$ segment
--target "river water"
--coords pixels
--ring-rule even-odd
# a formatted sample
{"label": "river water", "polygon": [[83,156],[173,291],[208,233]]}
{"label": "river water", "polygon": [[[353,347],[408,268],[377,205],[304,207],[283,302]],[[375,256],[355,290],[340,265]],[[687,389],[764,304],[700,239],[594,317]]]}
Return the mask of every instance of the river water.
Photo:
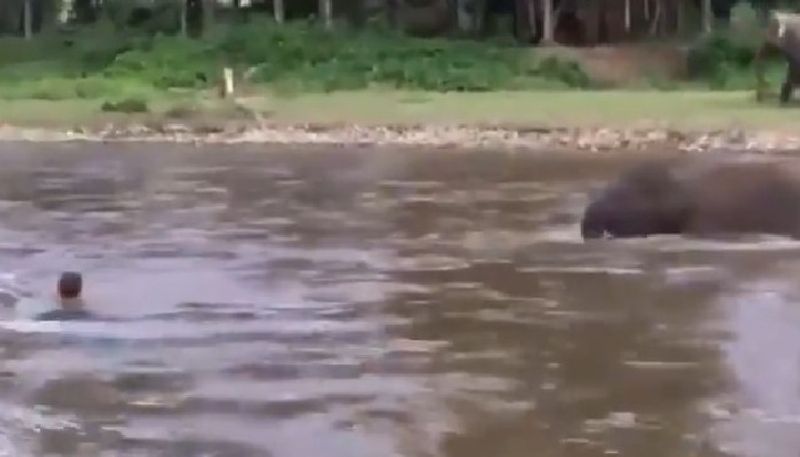
{"label": "river water", "polygon": [[[764,237],[719,241],[658,237],[645,240],[581,242],[576,224],[588,194],[634,160],[626,156],[321,148],[207,147],[78,143],[54,145],[0,145],[0,409],[0,455],[300,457],[487,456],[798,456],[800,434],[800,242]],[[33,322],[25,318],[23,303],[51,298],[58,273],[69,268],[84,272],[87,300],[95,311],[114,318],[106,322]]]}

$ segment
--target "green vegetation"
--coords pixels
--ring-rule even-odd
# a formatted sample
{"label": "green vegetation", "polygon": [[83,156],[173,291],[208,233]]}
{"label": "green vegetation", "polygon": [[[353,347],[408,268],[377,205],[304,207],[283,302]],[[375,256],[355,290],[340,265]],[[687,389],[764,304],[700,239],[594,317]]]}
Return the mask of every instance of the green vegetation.
{"label": "green vegetation", "polygon": [[159,34],[123,33],[110,26],[84,27],[68,34],[55,32],[29,40],[14,38],[0,38],[0,98],[28,98],[54,100],[73,98],[103,98],[115,96],[138,96],[144,98],[157,91],[193,90],[212,87],[222,64],[229,64],[247,74],[251,83],[268,86],[277,91],[324,91],[361,89],[372,87],[435,91],[475,91],[589,87],[589,79],[576,64],[551,58],[536,61],[525,49],[496,43],[488,44],[471,41],[414,38],[378,29],[330,32],[308,23],[295,23],[279,26],[269,21],[262,20],[234,26],[219,27],[205,39],[194,39]]}
{"label": "green vegetation", "polygon": [[[762,43],[760,34],[754,33],[742,33],[738,30],[732,29],[721,29],[698,40],[691,48],[688,55],[688,62],[690,80],[707,84],[712,90],[739,90],[754,89],[755,85],[754,74],[754,63],[756,54]],[[767,77],[775,86],[782,79],[786,70],[786,62],[773,56],[767,63]]]}
{"label": "green vegetation", "polygon": [[[290,20],[280,25],[262,10],[247,17],[218,15],[212,21],[196,11],[181,18],[180,1],[159,0],[150,11],[129,0],[106,0],[102,9],[92,10],[89,0],[76,2],[77,14],[74,21],[61,26],[36,25],[27,39],[15,32],[0,36],[0,103],[20,107],[24,101],[35,101],[32,109],[18,111],[21,120],[44,105],[59,110],[71,105],[79,112],[106,116],[147,114],[172,118],[197,118],[206,110],[215,111],[212,94],[223,66],[236,69],[238,96],[254,95],[248,100],[285,100],[289,112],[309,98],[339,99],[335,93],[367,90],[378,98],[387,94],[415,94],[409,98],[449,103],[447,97],[427,94],[463,93],[465,101],[486,92],[498,93],[481,100],[503,100],[512,108],[492,107],[524,118],[529,111],[550,112],[546,102],[576,89],[619,89],[593,81],[591,69],[563,57],[564,53],[547,53],[496,37],[457,39],[442,32],[436,37],[415,37],[378,20],[356,25],[338,22],[328,30],[320,20]],[[737,98],[755,87],[753,60],[762,38],[763,18],[752,8],[740,2],[729,24],[688,43],[689,80],[676,80],[654,70],[632,86],[641,91],[638,95],[613,91],[614,97],[601,102],[616,106],[612,111],[574,104],[575,109],[593,112],[625,111],[624,100],[634,96],[633,111],[646,119],[647,107],[636,105],[658,91],[687,93],[696,98],[701,90],[734,91]],[[18,27],[21,1],[15,0],[17,10],[0,7],[0,15],[7,27]],[[768,80],[775,88],[783,77],[785,63],[775,59],[768,64]],[[396,105],[399,112],[426,111],[429,102],[403,103]],[[34,0],[34,4],[49,5],[43,11],[53,11],[58,0]],[[452,113],[456,120],[467,117],[468,105]],[[255,112],[272,113],[272,109],[255,102]],[[520,106],[510,93],[516,93],[530,105]],[[239,116],[238,112],[228,111],[225,116]],[[310,9],[319,2],[309,0]],[[57,113],[44,117],[61,118]],[[586,91],[576,92],[581,99]]]}
{"label": "green vegetation", "polygon": [[147,103],[143,100],[135,98],[127,98],[115,102],[113,101],[107,101],[102,104],[101,110],[105,112],[137,113],[144,113],[149,111]]}
{"label": "green vegetation", "polygon": [[[202,39],[185,38],[179,35],[152,34],[136,29],[119,29],[109,22],[101,22],[73,30],[42,33],[32,40],[13,37],[0,38],[0,98],[48,99],[130,97],[149,98],[160,92],[210,88],[216,82],[222,64],[231,65],[247,76],[248,83],[267,87],[276,92],[323,92],[381,87],[406,90],[482,92],[495,90],[580,89],[597,87],[577,63],[552,57],[538,59],[536,51],[496,41],[485,42],[439,38],[416,38],[379,28],[326,30],[312,23],[300,22],[278,25],[265,18],[242,24],[219,25]],[[705,86],[715,90],[740,90],[754,87],[752,61],[758,44],[754,39],[743,43],[734,33],[722,31],[700,40],[692,47],[689,58],[692,81],[669,81],[655,75],[646,82],[652,88],[674,90],[687,84]],[[772,80],[779,81],[784,64],[777,61],[771,65]]]}

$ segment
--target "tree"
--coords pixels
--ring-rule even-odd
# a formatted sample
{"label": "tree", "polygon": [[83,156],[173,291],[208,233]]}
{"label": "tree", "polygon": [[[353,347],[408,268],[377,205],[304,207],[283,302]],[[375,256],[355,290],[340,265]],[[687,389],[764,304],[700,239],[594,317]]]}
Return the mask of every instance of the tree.
{"label": "tree", "polygon": [[95,3],[91,0],[73,0],[73,12],[76,22],[81,23],[90,23],[96,21],[98,17],[98,11]]}
{"label": "tree", "polygon": [[55,24],[59,11],[59,7],[60,1],[54,0],[0,0],[0,33],[18,34],[30,39],[38,32],[51,24]]}
{"label": "tree", "polygon": [[387,22],[391,28],[397,28],[399,25],[399,0],[383,0],[385,1],[384,5],[386,17]]}
{"label": "tree", "polygon": [[181,36],[188,36],[188,0],[178,0],[179,4],[180,26]]}
{"label": "tree", "polygon": [[323,21],[323,23],[326,29],[331,29],[333,21],[333,9],[332,0],[319,0],[319,15]]}
{"label": "tree", "polygon": [[274,18],[276,22],[280,24],[284,23],[285,19],[285,7],[284,0],[273,0],[273,8]]}
{"label": "tree", "polygon": [[216,0],[202,0],[201,7],[202,5],[202,16],[203,14],[202,28],[203,34],[207,34],[213,29],[214,23],[214,12]]}
{"label": "tree", "polygon": [[554,43],[554,24],[553,17],[554,11],[553,4],[553,0],[543,0],[543,34],[542,41],[547,44]]}
{"label": "tree", "polygon": [[702,0],[702,8],[703,30],[704,33],[709,33],[712,31],[713,15],[712,3],[711,0]]}
{"label": "tree", "polygon": [[533,40],[537,38],[538,33],[536,4],[536,0],[527,0],[527,6],[526,10],[527,14],[527,19],[529,23],[531,38]]}
{"label": "tree", "polygon": [[630,34],[632,26],[631,4],[631,0],[624,0],[624,10],[625,32],[626,34]]}
{"label": "tree", "polygon": [[23,10],[24,36],[27,39],[31,39],[33,34],[33,9],[32,0],[24,0]]}

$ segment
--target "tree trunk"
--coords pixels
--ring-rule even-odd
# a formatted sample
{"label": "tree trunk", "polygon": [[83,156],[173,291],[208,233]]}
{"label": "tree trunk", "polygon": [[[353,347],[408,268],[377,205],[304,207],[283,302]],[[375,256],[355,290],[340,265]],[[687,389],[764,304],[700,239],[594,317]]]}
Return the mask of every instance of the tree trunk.
{"label": "tree trunk", "polygon": [[554,42],[553,0],[543,0],[543,36],[542,41],[546,44],[550,44]]}
{"label": "tree trunk", "polygon": [[351,26],[357,29],[362,27],[366,24],[367,20],[367,9],[366,0],[350,0],[348,15]]}
{"label": "tree trunk", "polygon": [[234,20],[239,21],[246,21],[246,11],[242,11],[242,0],[233,0],[232,2],[233,14]]}
{"label": "tree trunk", "polygon": [[659,32],[661,24],[661,18],[663,13],[662,10],[662,0],[656,0],[655,10],[650,28],[650,36],[656,36]]}
{"label": "tree trunk", "polygon": [[464,30],[461,15],[461,0],[447,0],[444,2],[445,6],[445,27],[446,33],[453,35],[460,35]]}
{"label": "tree trunk", "polygon": [[631,0],[624,0],[624,9],[625,31],[626,35],[630,35],[631,31],[632,24],[631,5]]}
{"label": "tree trunk", "polygon": [[703,29],[703,33],[709,33],[712,31],[713,15],[711,0],[702,0],[702,7]]}
{"label": "tree trunk", "polygon": [[213,28],[214,24],[214,12],[215,4],[216,0],[203,0],[202,3],[203,22],[202,27],[203,34],[209,34]]}
{"label": "tree trunk", "polygon": [[58,19],[60,23],[64,24],[68,22],[72,12],[73,4],[72,0],[63,0],[60,5],[60,10],[58,14]]}
{"label": "tree trunk", "polygon": [[536,10],[536,0],[527,0],[527,19],[530,25],[531,41],[535,40],[538,35],[538,30]]}
{"label": "tree trunk", "polygon": [[33,17],[32,0],[25,0],[23,8],[23,21],[24,35],[25,39],[31,39],[33,35]]}
{"label": "tree trunk", "polygon": [[188,35],[188,6],[187,4],[189,0],[179,0],[180,4],[180,9],[179,13],[180,15],[180,30],[182,36],[187,37]]}
{"label": "tree trunk", "polygon": [[399,25],[399,20],[398,22],[399,14],[399,0],[385,0],[385,9],[387,21],[390,27],[396,29]]}
{"label": "tree trunk", "polygon": [[474,9],[470,18],[464,0],[460,0],[454,3],[457,10],[458,26],[461,31],[466,29],[465,25],[469,23],[470,32],[476,36],[480,36],[483,30],[483,19],[486,3],[482,0],[473,1]]}
{"label": "tree trunk", "polygon": [[273,0],[273,7],[274,19],[276,23],[281,24],[285,23],[285,7],[284,0]]}
{"label": "tree trunk", "polygon": [[325,28],[331,30],[333,23],[333,9],[332,0],[319,0],[319,15],[323,22]]}

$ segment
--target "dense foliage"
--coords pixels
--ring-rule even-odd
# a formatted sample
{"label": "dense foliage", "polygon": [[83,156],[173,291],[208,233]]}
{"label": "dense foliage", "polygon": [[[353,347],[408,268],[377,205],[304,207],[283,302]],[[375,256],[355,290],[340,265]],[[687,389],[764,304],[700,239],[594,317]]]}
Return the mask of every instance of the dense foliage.
{"label": "dense foliage", "polygon": [[[6,88],[0,90],[0,97],[34,96],[38,98],[97,97],[136,86],[160,89],[194,89],[212,86],[223,63],[234,66],[251,81],[283,90],[324,90],[359,89],[372,86],[439,91],[478,91],[562,87],[590,87],[591,81],[577,64],[552,58],[538,60],[535,48],[515,46],[498,39],[413,38],[380,22],[325,30],[317,20],[294,20],[281,25],[271,21],[270,2],[256,3],[251,16],[217,12],[215,24],[204,28],[202,7],[210,0],[194,0],[184,4],[178,0],[104,0],[100,10],[92,0],[74,0],[73,21],[67,26],[55,27],[60,0],[32,0],[34,39],[26,40],[21,37],[23,0],[4,0],[0,5],[0,48],[0,80]],[[751,85],[751,66],[760,35],[720,28],[694,42],[689,53],[690,76],[714,88],[738,88]],[[285,1],[294,14],[313,14],[318,0]],[[777,0],[747,0],[756,16],[769,8],[796,4]],[[712,5],[717,16],[730,18],[734,0],[713,0]],[[362,0],[333,0],[339,14],[355,9]]]}
{"label": "dense foliage", "polygon": [[[489,44],[460,40],[414,38],[378,29],[367,29],[356,31],[328,31],[309,23],[299,22],[279,26],[267,20],[255,20],[245,24],[217,28],[215,33],[203,39],[119,31],[113,25],[100,23],[92,27],[83,27],[69,33],[52,33],[28,41],[18,38],[0,39],[0,80],[23,83],[37,93],[42,89],[32,80],[78,78],[82,82],[74,88],[77,96],[89,96],[111,89],[103,80],[137,81],[161,89],[207,87],[215,81],[219,67],[224,63],[235,66],[255,83],[264,83],[280,89],[311,90],[359,89],[377,85],[396,88],[441,91],[479,91],[541,87],[586,87],[590,81],[577,65],[553,59],[536,60],[527,49],[501,44]],[[69,96],[71,89],[50,95],[54,98]]]}

